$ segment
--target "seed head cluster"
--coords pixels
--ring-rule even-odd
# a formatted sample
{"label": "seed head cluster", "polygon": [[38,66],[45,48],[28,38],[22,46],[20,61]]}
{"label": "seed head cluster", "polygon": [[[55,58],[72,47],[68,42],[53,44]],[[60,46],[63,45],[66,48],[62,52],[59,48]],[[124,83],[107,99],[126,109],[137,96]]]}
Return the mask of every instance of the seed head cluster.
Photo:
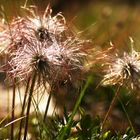
{"label": "seed head cluster", "polygon": [[124,52],[123,56],[121,57],[118,56],[118,55],[111,57],[107,57],[109,58],[107,62],[106,63],[107,67],[106,69],[106,73],[103,80],[102,81],[103,85],[117,85],[117,84],[121,86],[130,84],[131,88],[139,88],[140,74],[140,52],[136,52],[133,48],[132,51],[129,53]]}
{"label": "seed head cluster", "polygon": [[28,13],[27,16],[14,18],[11,22],[7,24],[2,24],[8,28],[2,30],[0,34],[0,46],[5,46],[1,50],[1,54],[7,54],[7,60],[4,66],[0,68],[7,73],[7,77],[14,79],[19,79],[19,81],[23,81],[32,76],[33,72],[35,72],[44,84],[44,81],[52,85],[52,83],[59,83],[59,81],[64,81],[62,82],[67,83],[67,81],[74,82],[79,79],[84,72],[84,64],[86,60],[89,50],[90,42],[88,41],[81,40],[73,34],[71,36],[64,33],[72,32],[67,27],[65,19],[61,13],[59,13],[52,17],[51,15],[52,11],[49,5],[46,10],[42,16],[35,14],[35,7],[27,8],[24,10]]}
{"label": "seed head cluster", "polygon": [[[64,17],[59,12],[56,16],[52,17],[51,15],[52,11],[50,8],[50,6],[48,6],[45,11],[43,15],[44,16],[40,16],[35,13],[36,9],[32,7],[30,8],[26,8],[25,11],[27,11],[29,16],[19,17],[14,18],[11,23],[6,24],[8,25],[4,25],[2,26],[7,26],[7,28],[3,30],[4,31],[0,33],[0,39],[2,46],[4,43],[5,47],[5,51],[9,53],[9,51],[13,52],[13,51],[18,49],[21,45],[22,46],[27,43],[27,45],[29,40],[31,42],[35,40],[42,41],[47,41],[48,45],[49,45],[53,42],[53,38],[61,37],[61,33],[65,31],[67,27],[66,26],[66,22]],[[27,40],[28,38],[28,42]]]}

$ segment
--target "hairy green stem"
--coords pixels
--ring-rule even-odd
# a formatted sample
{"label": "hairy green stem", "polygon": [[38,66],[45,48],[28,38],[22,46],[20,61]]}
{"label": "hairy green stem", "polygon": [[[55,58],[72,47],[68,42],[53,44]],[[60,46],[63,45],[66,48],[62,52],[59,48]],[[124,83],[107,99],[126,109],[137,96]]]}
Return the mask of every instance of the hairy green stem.
{"label": "hairy green stem", "polygon": [[61,134],[59,136],[58,134],[57,140],[65,140],[65,135],[67,134],[68,130],[69,129],[70,129],[72,124],[73,118],[75,115],[78,109],[82,99],[84,95],[86,90],[90,83],[92,79],[91,75],[87,80],[85,85],[80,93],[80,94],[75,105],[71,115],[68,121],[68,122],[64,128]]}

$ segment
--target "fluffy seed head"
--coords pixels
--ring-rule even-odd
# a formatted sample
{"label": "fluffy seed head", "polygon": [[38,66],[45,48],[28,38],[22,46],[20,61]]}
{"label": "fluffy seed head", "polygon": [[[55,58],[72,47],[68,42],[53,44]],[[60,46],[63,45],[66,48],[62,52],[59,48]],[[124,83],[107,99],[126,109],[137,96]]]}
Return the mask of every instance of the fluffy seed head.
{"label": "fluffy seed head", "polygon": [[70,39],[63,41],[65,42],[59,42],[55,40],[54,40],[52,45],[48,46],[47,41],[45,42],[41,42],[37,40],[33,40],[32,42],[29,41],[21,47],[16,50],[14,55],[9,59],[8,64],[6,64],[3,68],[3,70],[7,72],[9,78],[10,77],[14,78],[18,78],[21,80],[26,80],[29,76],[30,78],[35,70],[37,74],[45,81],[49,83],[59,83],[59,81],[63,81],[64,82],[78,80],[77,77],[82,74],[83,69],[87,54],[86,50],[84,50],[85,41],[81,41],[76,38],[68,38]]}
{"label": "fluffy seed head", "polygon": [[77,37],[75,35],[71,30],[67,28],[65,18],[59,13],[55,16],[51,16],[52,11],[48,5],[46,10],[42,16],[38,15],[35,11],[37,9],[33,7],[24,9],[27,13],[26,12],[26,16],[14,18],[7,26],[7,28],[1,32],[0,37],[0,45],[2,42],[6,42],[4,46],[5,46],[4,52],[7,52],[8,58],[5,65],[0,68],[7,73],[7,78],[14,79],[19,79],[19,81],[25,80],[32,76],[32,73],[36,73],[39,80],[44,84],[45,82],[52,86],[56,88],[60,88],[60,85],[64,85],[66,87],[70,85],[73,85],[84,79],[84,66],[87,56],[90,52],[89,49],[91,44],[89,41],[81,40]]}
{"label": "fluffy seed head", "polygon": [[[47,40],[48,45],[52,44],[54,36],[56,38],[61,38],[61,33],[65,31],[66,29],[66,25],[65,18],[61,15],[63,14],[59,13],[55,16],[52,17],[51,15],[52,11],[49,5],[48,7],[47,7],[43,15],[39,15],[35,12],[37,9],[37,8],[32,6],[32,7],[24,9],[27,13],[26,12],[26,16],[14,18],[11,22],[6,25],[7,24],[2,24],[1,28],[6,26],[7,28],[0,33],[0,47],[1,45],[5,46],[3,50],[3,51],[10,54],[11,52],[12,56],[16,49],[22,47],[23,44],[27,44],[28,46],[28,41],[39,40],[40,42],[44,41],[46,42]],[[28,40],[26,43],[26,39]]]}
{"label": "fluffy seed head", "polygon": [[103,80],[102,79],[102,84],[105,85],[114,85],[118,84],[122,86],[122,85],[129,84],[131,85],[131,89],[132,88],[136,87],[137,88],[139,87],[140,75],[140,53],[135,51],[136,50],[132,49],[132,52],[128,53],[125,52],[122,57],[118,57],[118,56],[109,58],[109,61],[105,64],[107,65],[106,72],[106,73]]}
{"label": "fluffy seed head", "polygon": [[[41,29],[47,29],[49,33],[58,34],[62,33],[65,29],[66,31],[66,22],[64,16],[60,13],[59,13],[56,15],[52,17],[51,15],[52,11],[52,8],[51,10],[50,6],[49,4],[45,11],[43,15],[44,16],[39,16],[36,14],[34,9],[32,8],[27,9],[27,8],[25,9],[29,11],[30,14],[31,15],[26,18],[32,23],[31,28],[33,27],[35,30],[36,31],[37,31]],[[37,9],[36,6],[35,9]]]}

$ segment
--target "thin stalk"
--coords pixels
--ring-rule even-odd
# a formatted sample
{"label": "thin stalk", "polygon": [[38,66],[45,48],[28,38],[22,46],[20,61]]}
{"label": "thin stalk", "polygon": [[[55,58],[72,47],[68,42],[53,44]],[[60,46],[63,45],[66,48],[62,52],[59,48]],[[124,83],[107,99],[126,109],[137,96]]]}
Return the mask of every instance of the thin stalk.
{"label": "thin stalk", "polygon": [[101,129],[103,130],[107,120],[110,115],[111,112],[115,104],[120,92],[120,85],[117,89],[115,94],[112,100],[108,110],[103,121]]}
{"label": "thin stalk", "polygon": [[[10,93],[8,85],[7,87],[8,91],[6,92],[8,92],[7,99],[7,112],[8,116],[6,117],[8,117],[7,122],[8,120],[7,124],[11,119],[11,115],[10,108]],[[11,135],[9,134],[11,133],[8,127],[7,135]],[[5,119],[6,119],[6,118],[5,117]]]}
{"label": "thin stalk", "polygon": [[49,105],[51,100],[52,94],[50,92],[48,99],[45,111],[43,122],[45,122],[46,117],[48,112]]}
{"label": "thin stalk", "polygon": [[75,115],[78,109],[82,99],[84,95],[86,90],[90,83],[92,79],[91,75],[87,80],[87,81],[85,85],[80,93],[80,94],[75,105],[71,115],[68,121],[68,122],[64,128],[61,134],[59,136],[58,134],[57,140],[64,140],[65,139],[65,135],[67,134],[69,127],[70,129],[72,124],[73,118]]}
{"label": "thin stalk", "polygon": [[[11,122],[13,122],[15,117],[14,111],[15,105],[15,95],[16,89],[15,82],[15,78],[14,80],[13,88],[13,92],[12,105],[11,118]],[[12,123],[11,126],[11,137],[10,135],[11,140],[15,139],[14,138],[14,123]]]}
{"label": "thin stalk", "polygon": [[43,118],[39,109],[38,104],[34,98],[32,98],[34,104],[33,104],[35,109],[36,117],[39,121],[38,120],[39,132],[39,137],[42,138],[42,134],[41,136],[42,132],[42,128],[46,131],[48,136],[50,135],[50,133],[46,125],[44,124],[43,119]]}
{"label": "thin stalk", "polygon": [[22,7],[26,8],[27,6],[27,4],[28,0],[25,0],[24,6]]}
{"label": "thin stalk", "polygon": [[[25,93],[23,101],[23,103],[21,112],[20,117],[23,117],[26,103],[27,94],[29,89],[30,79],[30,77],[27,82],[26,89],[25,88]],[[20,124],[18,138],[18,140],[20,140],[21,136],[22,125],[23,123],[23,119],[21,119]]]}
{"label": "thin stalk", "polygon": [[[9,122],[11,118],[10,117],[11,114],[10,109],[10,100],[11,102],[10,97],[11,93],[10,95],[9,85],[6,84],[7,94],[7,115],[8,113],[7,117],[4,118],[5,121],[5,118],[8,122],[7,123]],[[7,129],[7,135],[11,136],[10,135],[10,133],[11,133],[8,127]],[[7,62],[8,56],[6,55],[4,62],[5,64]],[[1,121],[0,124],[2,123]],[[8,118],[8,119],[7,120],[7,118]]]}
{"label": "thin stalk", "polygon": [[36,71],[33,75],[33,78],[31,82],[31,85],[29,93],[29,97],[27,107],[26,117],[25,124],[25,129],[24,136],[23,140],[26,140],[28,129],[28,127],[29,115],[31,103],[32,97],[34,90],[36,79]]}
{"label": "thin stalk", "polygon": [[128,114],[122,101],[119,99],[119,101],[125,114],[131,128],[134,134],[136,134],[135,130],[132,123]]}

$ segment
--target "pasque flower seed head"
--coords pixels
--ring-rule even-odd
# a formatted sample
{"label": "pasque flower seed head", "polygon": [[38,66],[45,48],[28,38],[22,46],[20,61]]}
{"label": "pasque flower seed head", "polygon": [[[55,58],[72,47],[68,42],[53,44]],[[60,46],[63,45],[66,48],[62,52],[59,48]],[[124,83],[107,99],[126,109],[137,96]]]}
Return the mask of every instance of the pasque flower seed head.
{"label": "pasque flower seed head", "polygon": [[122,57],[118,57],[118,55],[114,57],[111,57],[107,56],[111,59],[107,59],[110,60],[105,64],[107,65],[106,72],[106,73],[103,80],[102,81],[103,85],[114,85],[118,84],[122,86],[122,85],[129,84],[130,84],[131,88],[137,87],[138,88],[140,77],[140,53],[135,51],[133,48],[132,51],[129,53],[124,52],[123,56]]}

